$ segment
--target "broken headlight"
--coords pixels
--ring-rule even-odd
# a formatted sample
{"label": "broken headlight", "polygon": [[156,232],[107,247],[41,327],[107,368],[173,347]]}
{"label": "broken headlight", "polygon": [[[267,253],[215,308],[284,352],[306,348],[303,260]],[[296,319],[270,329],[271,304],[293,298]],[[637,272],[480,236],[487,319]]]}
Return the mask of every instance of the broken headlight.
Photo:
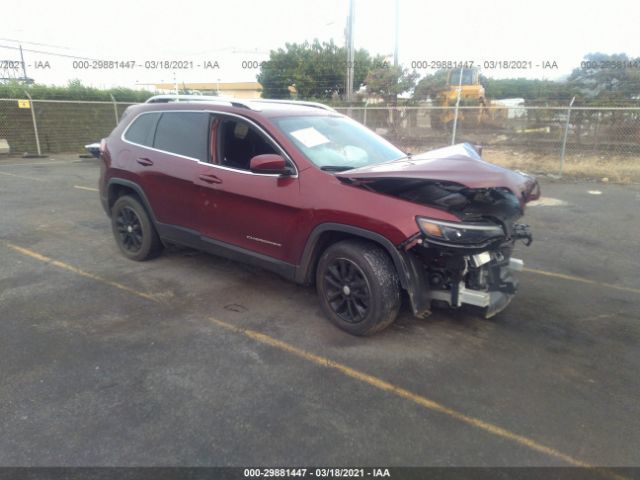
{"label": "broken headlight", "polygon": [[437,243],[443,243],[461,247],[468,246],[476,246],[481,247],[495,240],[505,236],[505,233],[502,226],[492,223],[459,223],[449,222],[422,217],[416,217],[417,224],[422,232],[428,240]]}

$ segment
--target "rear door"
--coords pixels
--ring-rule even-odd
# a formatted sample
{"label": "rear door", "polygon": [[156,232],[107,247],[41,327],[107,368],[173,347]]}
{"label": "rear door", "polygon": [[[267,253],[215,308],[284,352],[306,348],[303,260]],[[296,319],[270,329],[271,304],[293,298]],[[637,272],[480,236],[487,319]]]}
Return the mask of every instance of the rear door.
{"label": "rear door", "polygon": [[[136,152],[136,160],[141,185],[151,204],[158,222],[162,224],[177,226],[197,231],[198,219],[196,203],[197,187],[192,183],[198,169],[199,162],[206,161],[208,154],[209,114],[205,112],[193,112],[171,111],[170,112],[142,114],[157,116],[150,147],[142,145]],[[129,140],[127,136],[135,125],[135,121],[125,134],[125,139]],[[144,139],[149,144],[149,136]]]}

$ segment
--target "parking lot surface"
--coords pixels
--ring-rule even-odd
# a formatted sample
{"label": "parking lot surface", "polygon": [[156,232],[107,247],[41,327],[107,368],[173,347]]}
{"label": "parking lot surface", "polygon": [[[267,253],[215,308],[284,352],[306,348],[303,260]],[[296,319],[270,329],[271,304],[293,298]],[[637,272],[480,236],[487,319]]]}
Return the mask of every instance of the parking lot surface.
{"label": "parking lot surface", "polygon": [[0,159],[0,431],[0,466],[138,466],[142,465],[241,466],[321,465],[450,466],[640,466],[640,295],[638,241],[640,237],[640,187],[567,183],[542,183],[546,202],[528,209],[525,219],[532,227],[535,242],[528,248],[519,245],[514,256],[524,259],[527,270],[520,273],[520,291],[507,310],[488,321],[466,312],[436,311],[427,319],[414,319],[406,308],[393,326],[374,337],[355,338],[337,329],[323,317],[313,288],[294,285],[259,269],[175,246],[153,261],[138,263],[127,260],[118,251],[97,194],[98,161],[71,156],[42,159]]}

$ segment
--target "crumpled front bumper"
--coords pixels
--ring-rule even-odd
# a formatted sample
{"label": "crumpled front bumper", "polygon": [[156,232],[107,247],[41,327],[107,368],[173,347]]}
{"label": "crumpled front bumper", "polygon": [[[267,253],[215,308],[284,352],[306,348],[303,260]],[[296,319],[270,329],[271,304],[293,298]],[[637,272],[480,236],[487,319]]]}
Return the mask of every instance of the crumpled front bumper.
{"label": "crumpled front bumper", "polygon": [[502,311],[509,305],[518,288],[518,280],[513,276],[513,272],[522,270],[524,265],[523,261],[512,257],[506,265],[500,268],[500,280],[499,285],[483,290],[470,289],[466,287],[463,280],[457,286],[449,290],[438,290],[429,288],[422,268],[415,262],[410,262],[410,276],[413,277],[408,291],[414,314],[419,317],[425,317],[430,313],[432,301],[438,301],[443,302],[455,308],[467,305],[481,309],[485,318],[490,318]]}
{"label": "crumpled front bumper", "polygon": [[460,282],[457,291],[447,290],[432,290],[428,293],[432,300],[438,300],[443,301],[454,307],[460,307],[464,305],[470,305],[484,309],[484,317],[489,319],[506,308],[517,291],[518,287],[518,281],[511,273],[515,271],[521,271],[524,264],[522,260],[514,258],[510,258],[508,266],[501,268],[501,273],[500,286],[494,290],[477,290],[466,288],[464,282]]}

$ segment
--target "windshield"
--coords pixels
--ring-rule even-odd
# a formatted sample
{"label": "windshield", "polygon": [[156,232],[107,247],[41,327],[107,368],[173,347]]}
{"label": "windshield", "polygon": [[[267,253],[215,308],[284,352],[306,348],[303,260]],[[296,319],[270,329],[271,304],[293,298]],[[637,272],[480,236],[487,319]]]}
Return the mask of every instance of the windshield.
{"label": "windshield", "polygon": [[359,123],[344,117],[332,116],[298,116],[280,118],[273,120],[279,128],[313,164],[325,170],[346,170],[390,161],[406,157],[403,152]]}

